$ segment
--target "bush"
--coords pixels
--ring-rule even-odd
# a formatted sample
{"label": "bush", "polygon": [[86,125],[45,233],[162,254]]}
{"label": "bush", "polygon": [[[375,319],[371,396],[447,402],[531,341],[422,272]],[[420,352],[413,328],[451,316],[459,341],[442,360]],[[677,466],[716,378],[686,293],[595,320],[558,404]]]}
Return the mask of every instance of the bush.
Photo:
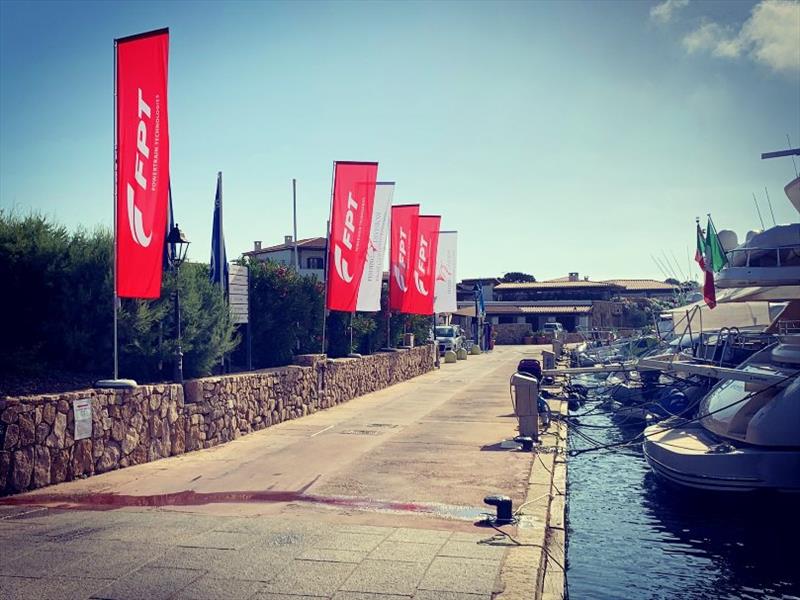
{"label": "bush", "polygon": [[[0,372],[35,375],[54,370],[64,370],[108,377],[113,371],[113,288],[112,275],[113,235],[107,230],[98,228],[91,232],[82,229],[73,233],[35,213],[24,217],[0,211],[0,279],[8,293],[0,295],[0,309],[6,317],[0,341]],[[181,285],[184,367],[187,376],[207,374],[237,343],[221,291],[209,282],[207,265],[187,264],[181,270]],[[173,275],[166,273],[161,298],[153,301],[122,300],[119,315],[120,374],[148,381],[171,375],[174,347],[174,320],[172,308]]]}
{"label": "bush", "polygon": [[[238,345],[241,339],[236,334],[221,289],[209,281],[209,268],[206,264],[186,263],[180,268],[178,282],[180,290],[181,318],[181,344],[185,377],[196,377],[211,374],[220,363],[224,354],[231,353]],[[174,272],[164,273],[161,298],[154,301],[126,299],[122,301],[120,315],[120,372],[143,381],[170,378],[177,346],[174,301],[176,278]]]}
{"label": "bush", "polygon": [[290,363],[294,354],[319,353],[321,349],[323,286],[312,276],[301,276],[292,269],[269,261],[264,262],[250,259],[244,263],[250,268],[250,319],[253,367],[258,368],[278,366]]}

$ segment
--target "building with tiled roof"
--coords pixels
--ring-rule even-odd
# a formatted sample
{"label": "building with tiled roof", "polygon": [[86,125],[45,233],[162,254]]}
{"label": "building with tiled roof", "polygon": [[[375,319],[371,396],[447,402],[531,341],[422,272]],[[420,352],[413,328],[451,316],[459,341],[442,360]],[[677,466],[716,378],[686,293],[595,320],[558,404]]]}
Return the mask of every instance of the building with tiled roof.
{"label": "building with tiled roof", "polygon": [[[324,280],[325,261],[327,242],[326,237],[316,237],[312,238],[298,239],[296,243],[299,261],[299,274],[304,275],[314,275],[320,282]],[[260,260],[269,261],[288,266],[294,266],[294,255],[295,243],[292,236],[285,236],[284,243],[263,248],[260,241],[255,241],[253,250],[243,253],[244,256],[249,256]]]}
{"label": "building with tiled roof", "polygon": [[[594,281],[573,272],[564,277],[534,282],[505,283],[498,280],[489,290],[484,289],[486,318],[501,329],[505,326],[519,328],[526,324],[533,331],[542,330],[544,323],[557,321],[570,331],[575,329],[617,327],[623,325],[623,308],[625,299],[653,298],[671,298],[680,289],[676,286],[651,279],[615,279]],[[470,320],[475,314],[474,302],[466,294],[459,297],[459,310],[456,315]],[[482,280],[488,282],[490,278]]]}
{"label": "building with tiled roof", "polygon": [[620,294],[626,297],[671,297],[675,294],[680,291],[680,286],[664,282],[651,279],[614,279],[610,280],[605,280],[604,283],[609,283],[623,288],[625,290]]}

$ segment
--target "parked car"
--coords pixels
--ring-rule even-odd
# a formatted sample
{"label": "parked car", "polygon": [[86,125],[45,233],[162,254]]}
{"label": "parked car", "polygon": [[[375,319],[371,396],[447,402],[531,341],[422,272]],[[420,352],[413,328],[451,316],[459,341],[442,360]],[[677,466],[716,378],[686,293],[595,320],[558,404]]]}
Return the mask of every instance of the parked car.
{"label": "parked car", "polygon": [[436,335],[436,340],[440,354],[444,354],[448,350],[458,351],[464,344],[464,336],[460,326],[454,325],[448,325],[446,326],[437,326],[435,331]]}
{"label": "parked car", "polygon": [[543,325],[543,333],[550,336],[554,339],[560,339],[564,335],[565,331],[561,323],[555,322],[548,322]]}

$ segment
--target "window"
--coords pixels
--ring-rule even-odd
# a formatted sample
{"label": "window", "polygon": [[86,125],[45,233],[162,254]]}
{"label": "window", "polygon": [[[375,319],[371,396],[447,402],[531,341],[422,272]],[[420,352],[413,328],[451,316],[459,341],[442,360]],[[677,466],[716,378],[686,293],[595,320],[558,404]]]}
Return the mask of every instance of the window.
{"label": "window", "polygon": [[498,323],[501,324],[506,324],[513,323],[516,321],[516,317],[512,315],[501,315],[500,314]]}
{"label": "window", "polygon": [[306,268],[310,269],[323,270],[324,266],[323,257],[309,257],[306,262],[307,262]]}

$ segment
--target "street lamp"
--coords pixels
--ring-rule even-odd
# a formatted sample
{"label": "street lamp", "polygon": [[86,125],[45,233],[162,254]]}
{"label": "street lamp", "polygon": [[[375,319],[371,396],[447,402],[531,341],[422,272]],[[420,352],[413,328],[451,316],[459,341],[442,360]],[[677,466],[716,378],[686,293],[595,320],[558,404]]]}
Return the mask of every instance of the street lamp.
{"label": "street lamp", "polygon": [[183,355],[181,347],[181,325],[180,310],[179,287],[179,268],[185,259],[189,244],[188,240],[180,229],[176,222],[167,236],[166,241],[169,246],[169,262],[175,274],[175,286],[174,307],[176,326],[176,338],[177,344],[175,354],[174,371],[173,380],[177,383],[183,383],[183,370],[182,359]]}

